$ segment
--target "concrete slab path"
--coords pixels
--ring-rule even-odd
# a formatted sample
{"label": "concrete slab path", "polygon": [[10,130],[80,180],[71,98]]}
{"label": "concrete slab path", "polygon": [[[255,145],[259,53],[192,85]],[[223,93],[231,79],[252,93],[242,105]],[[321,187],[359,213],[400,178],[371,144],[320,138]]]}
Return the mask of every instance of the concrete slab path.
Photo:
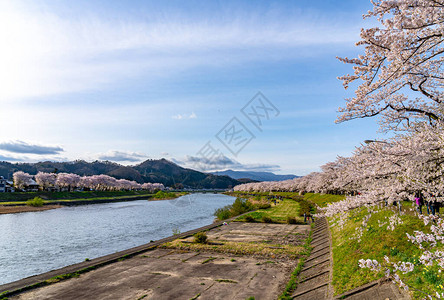
{"label": "concrete slab path", "polygon": [[[243,300],[253,297],[257,299],[277,299],[282,292],[299,260],[282,257],[263,257],[255,255],[238,255],[208,251],[190,251],[174,249],[155,248],[124,260],[112,263],[81,275],[77,278],[73,278],[25,292],[8,298],[21,300],[34,299],[129,299],[133,300],[140,299],[236,299]],[[220,242],[229,241],[256,242],[269,243],[270,247],[276,242],[298,244],[302,244],[310,229],[309,225],[295,225],[231,222],[230,224],[211,229],[207,234],[210,240]]]}

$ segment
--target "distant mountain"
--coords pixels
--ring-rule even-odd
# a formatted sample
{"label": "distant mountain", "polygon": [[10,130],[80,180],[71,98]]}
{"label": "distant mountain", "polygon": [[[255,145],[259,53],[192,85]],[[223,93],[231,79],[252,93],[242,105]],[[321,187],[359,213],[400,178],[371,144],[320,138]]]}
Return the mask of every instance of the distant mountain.
{"label": "distant mountain", "polygon": [[250,179],[256,181],[280,181],[297,178],[301,176],[291,175],[278,175],[271,172],[265,172],[243,171],[239,171],[228,170],[224,171],[212,172],[212,174],[220,176],[225,175],[237,180],[242,179]]}
{"label": "distant mountain", "polygon": [[61,172],[72,173],[85,176],[104,174],[120,179],[124,179],[133,180],[140,183],[150,182],[155,183],[155,182],[164,184],[164,186],[194,188],[214,188],[223,189],[230,188],[246,181],[239,181],[228,176],[221,175],[221,176],[199,172],[194,170],[183,168],[172,162],[164,159],[158,160],[148,160],[140,164],[132,166],[124,166],[117,163],[106,161],[95,161],[90,163],[82,160],[78,160],[70,162],[56,162],[18,163],[0,162],[0,176],[7,178],[11,178],[13,173],[17,171],[23,171],[33,175],[37,174],[39,171],[46,172]]}

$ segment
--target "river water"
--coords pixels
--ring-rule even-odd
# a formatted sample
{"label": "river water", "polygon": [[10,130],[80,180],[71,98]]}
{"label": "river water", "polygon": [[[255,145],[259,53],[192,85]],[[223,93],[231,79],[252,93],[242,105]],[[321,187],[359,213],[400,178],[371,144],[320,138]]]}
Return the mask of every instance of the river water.
{"label": "river water", "polygon": [[0,215],[0,285],[83,261],[87,258],[92,259],[173,235],[173,230],[186,231],[210,224],[215,220],[213,214],[216,209],[233,203],[236,198],[220,194],[189,194],[173,200],[154,201],[140,200],[135,201],[65,207],[47,211]]}

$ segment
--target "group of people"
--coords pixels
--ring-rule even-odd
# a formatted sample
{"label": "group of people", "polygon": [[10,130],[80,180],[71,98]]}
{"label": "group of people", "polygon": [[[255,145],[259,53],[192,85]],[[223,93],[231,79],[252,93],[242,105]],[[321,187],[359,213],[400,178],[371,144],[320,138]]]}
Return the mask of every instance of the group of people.
{"label": "group of people", "polygon": [[316,221],[314,220],[314,216],[310,213],[304,212],[304,223],[308,223],[310,220],[310,218],[312,222]]}
{"label": "group of people", "polygon": [[437,213],[439,213],[439,211],[441,204],[440,202],[436,201],[436,199],[434,199],[430,201],[425,201],[421,192],[417,192],[415,196],[415,200],[418,212],[421,214],[422,214],[422,208],[424,205],[425,203],[427,210],[427,214],[431,214],[434,215]]}

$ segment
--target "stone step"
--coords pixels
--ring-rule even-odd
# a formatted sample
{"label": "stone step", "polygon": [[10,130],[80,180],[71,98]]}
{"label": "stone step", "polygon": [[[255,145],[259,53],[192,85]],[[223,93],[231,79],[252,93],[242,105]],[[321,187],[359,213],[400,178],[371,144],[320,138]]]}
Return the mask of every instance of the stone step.
{"label": "stone step", "polygon": [[300,272],[300,278],[307,278],[315,275],[321,272],[326,271],[330,271],[330,260],[324,260],[323,262],[315,264],[309,268],[305,269],[305,270]]}
{"label": "stone step", "polygon": [[329,247],[329,244],[325,244],[327,245],[321,248],[311,252],[311,255],[317,254],[316,253],[326,249],[329,249],[330,245]]}
{"label": "stone step", "polygon": [[328,261],[321,264],[317,264],[316,266],[305,271],[300,273],[300,277],[301,279],[310,277],[325,271],[330,271],[330,266],[329,261]]}
{"label": "stone step", "polygon": [[316,289],[308,291],[302,294],[296,294],[292,296],[294,300],[322,300],[326,299],[327,292],[328,290],[328,286],[326,285],[324,285]]}
{"label": "stone step", "polygon": [[304,266],[307,267],[307,268],[320,263],[321,262],[327,259],[330,259],[330,252],[319,257],[314,259],[307,262],[305,262]]}
{"label": "stone step", "polygon": [[298,282],[300,283],[307,282],[305,281],[313,280],[318,277],[321,276],[322,276],[330,272],[328,269],[327,270],[323,270],[310,276],[306,277],[302,277],[302,279]]}
{"label": "stone step", "polygon": [[328,239],[329,236],[326,234],[322,234],[324,235],[320,235],[313,239],[312,240],[311,242],[312,244],[320,240],[324,239]]}
{"label": "stone step", "polygon": [[325,226],[321,226],[313,229],[313,234],[323,231],[325,231],[329,228],[328,227],[326,224]]}
{"label": "stone step", "polygon": [[331,243],[329,242],[328,238],[327,238],[323,240],[317,240],[314,244],[313,242],[309,245],[314,248],[316,247],[319,247],[320,245],[329,244]]}
{"label": "stone step", "polygon": [[326,250],[322,251],[321,252],[316,254],[317,255],[310,255],[308,259],[307,258],[306,263],[310,262],[311,261],[319,258],[320,257],[325,256],[323,255],[328,255],[329,257],[330,252],[329,250],[325,251]]}
{"label": "stone step", "polygon": [[[324,287],[328,287],[328,276],[323,275],[325,276],[325,278],[317,277],[317,283],[313,280],[309,282],[306,282],[298,286],[295,292],[292,296],[293,299],[296,299],[298,297],[305,296],[304,298],[299,298],[302,299],[311,299],[307,297],[309,293]],[[313,299],[325,299],[325,290],[324,293],[323,298],[310,298]]]}

